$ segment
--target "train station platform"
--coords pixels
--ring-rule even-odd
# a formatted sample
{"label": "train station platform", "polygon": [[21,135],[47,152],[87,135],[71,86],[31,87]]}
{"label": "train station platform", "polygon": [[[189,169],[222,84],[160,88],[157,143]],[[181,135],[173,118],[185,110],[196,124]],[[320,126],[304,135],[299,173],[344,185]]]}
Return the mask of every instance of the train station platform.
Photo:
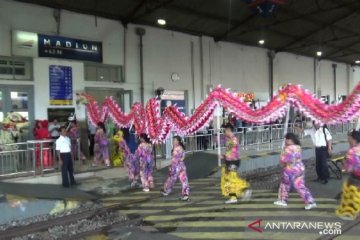
{"label": "train station platform", "polygon": [[[169,160],[162,160],[154,174],[156,189],[149,193],[144,193],[139,190],[129,189],[129,184],[124,169],[120,168],[104,169],[88,169],[92,171],[77,172],[76,176],[81,185],[68,189],[62,189],[59,185],[61,177],[57,174],[50,174],[43,177],[10,179],[0,182],[0,209],[3,209],[0,218],[0,229],[10,221],[18,223],[17,219],[26,218],[34,219],[40,215],[52,214],[56,216],[95,202],[101,207],[106,208],[115,206],[116,212],[128,220],[128,224],[113,225],[100,233],[96,231],[90,234],[87,239],[117,239],[121,236],[125,239],[290,239],[294,237],[301,239],[333,239],[323,237],[333,237],[337,239],[355,239],[360,232],[359,225],[350,226],[347,222],[341,221],[335,216],[334,211],[338,203],[338,197],[341,191],[342,180],[333,175],[327,185],[311,181],[315,178],[314,152],[309,139],[304,139],[302,143],[303,147],[303,157],[306,163],[306,182],[317,200],[318,208],[308,211],[303,210],[304,206],[296,193],[291,194],[290,203],[287,208],[280,208],[271,204],[277,197],[277,189],[280,179],[280,169],[277,164],[281,147],[281,142],[260,145],[248,146],[241,150],[242,161],[240,172],[251,184],[254,191],[252,201],[233,205],[225,205],[220,193],[220,175],[218,165],[217,154],[216,150],[196,152],[187,154],[186,161],[191,187],[191,200],[185,203],[178,200],[179,184],[175,187],[175,193],[165,199],[158,193],[166,177]],[[262,229],[264,233],[255,232],[247,226],[260,218],[264,229],[266,223],[278,221],[293,222],[297,221],[306,222],[316,221],[321,222],[340,222],[344,233],[332,236],[319,234],[319,231],[291,231],[286,229],[278,230]],[[343,154],[349,148],[344,136],[337,136],[334,141],[334,155]]]}

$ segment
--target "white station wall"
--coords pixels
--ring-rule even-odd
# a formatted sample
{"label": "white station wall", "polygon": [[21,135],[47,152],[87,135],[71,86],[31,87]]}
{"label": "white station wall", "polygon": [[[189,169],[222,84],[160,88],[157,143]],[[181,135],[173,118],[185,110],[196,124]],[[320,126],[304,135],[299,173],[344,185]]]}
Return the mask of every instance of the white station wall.
{"label": "white station wall", "polygon": [[301,85],[305,88],[311,90],[309,91],[314,91],[314,68],[313,59],[306,57],[296,55],[287,53],[279,53],[275,56],[274,63],[274,88],[275,92],[282,86],[289,83]]}
{"label": "white station wall", "polygon": [[[47,109],[49,106],[49,65],[64,65],[72,67],[73,87],[73,105],[68,107],[75,107],[76,115],[79,120],[83,120],[85,116],[84,108],[76,105],[76,98],[75,93],[84,89],[84,82],[80,80],[84,79],[84,68],[83,63],[74,61],[72,62],[60,60],[39,58],[35,58],[33,63],[34,65],[34,101],[36,117],[38,119],[47,119]],[[51,106],[51,108],[60,108],[55,106]]]}
{"label": "white station wall", "polygon": [[[74,79],[74,90],[82,90],[86,87],[124,88],[134,91],[134,101],[140,101],[140,72],[139,39],[135,32],[136,27],[142,27],[147,31],[143,37],[144,59],[144,73],[145,101],[153,96],[155,89],[159,87],[174,90],[188,90],[189,110],[198,105],[206,94],[208,85],[215,86],[219,84],[237,91],[246,92],[253,92],[262,100],[267,100],[269,93],[269,61],[266,49],[225,42],[215,42],[212,38],[204,36],[200,37],[153,27],[133,25],[124,28],[120,22],[92,16],[61,10],[60,36],[103,42],[103,60],[105,64],[124,65],[126,83],[121,84],[90,82],[84,81],[84,63],[76,61],[39,58],[34,59],[34,83],[23,82],[29,84],[35,84],[35,118],[45,118],[49,100],[48,88],[48,65],[56,63],[73,67]],[[0,0],[0,56],[11,56],[11,30],[21,30],[52,35],[56,34],[57,27],[53,15],[53,9],[9,0]],[[278,53],[274,60],[274,90],[287,83],[300,84],[314,92],[314,59],[287,53]],[[347,94],[348,88],[360,80],[360,70],[348,68],[345,64],[337,63],[337,95]],[[328,94],[332,97],[333,93],[333,78],[332,61],[320,61],[317,66],[318,88],[323,95]],[[178,82],[171,81],[171,75],[174,71],[181,77]],[[2,81],[0,83],[12,84],[13,81]]]}

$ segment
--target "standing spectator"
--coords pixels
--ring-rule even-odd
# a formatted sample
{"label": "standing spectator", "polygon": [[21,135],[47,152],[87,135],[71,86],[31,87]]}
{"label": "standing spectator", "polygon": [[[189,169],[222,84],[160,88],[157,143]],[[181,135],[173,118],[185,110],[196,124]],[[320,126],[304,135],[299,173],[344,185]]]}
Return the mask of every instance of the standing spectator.
{"label": "standing spectator", "polygon": [[[60,127],[59,132],[60,130],[60,136],[56,141],[56,149],[58,154],[58,158],[60,162],[62,175],[62,186],[65,187],[70,187],[70,185],[76,185],[76,184],[73,173],[73,160],[74,160],[71,149],[71,140],[67,136],[67,132],[65,128],[66,127]],[[70,178],[70,182],[69,184],[69,180]]]}
{"label": "standing spectator", "polygon": [[[42,144],[42,148],[43,166],[45,168],[52,167],[53,165],[53,159],[50,148],[49,147],[49,143],[41,143],[36,143],[36,149],[35,153],[36,157],[36,164],[37,166],[41,166],[41,144]],[[36,121],[36,127],[34,130],[34,136],[35,140],[46,140],[50,139],[50,135],[48,129],[48,122],[46,121]]]}
{"label": "standing spectator", "polygon": [[[79,157],[83,160],[85,160],[85,156],[84,155],[80,149],[79,143],[80,135],[80,129],[77,124],[76,120],[75,120],[70,123],[70,128],[68,134],[69,137],[71,141],[71,147],[74,160],[79,160],[78,157]],[[80,155],[80,156],[77,155],[81,154]]]}
{"label": "standing spectator", "polygon": [[332,137],[329,131],[326,127],[327,126],[321,126],[321,125],[314,122],[313,123],[313,127],[310,129],[304,130],[304,134],[306,135],[310,135],[313,143],[315,146],[316,165],[316,169],[317,175],[318,177],[316,181],[320,181],[324,184],[328,183],[329,174],[328,165],[328,158],[330,157],[332,149]]}
{"label": "standing spectator", "polygon": [[48,130],[52,139],[56,140],[60,135],[59,131],[60,127],[60,125],[57,120],[58,119],[54,119],[49,125]]}

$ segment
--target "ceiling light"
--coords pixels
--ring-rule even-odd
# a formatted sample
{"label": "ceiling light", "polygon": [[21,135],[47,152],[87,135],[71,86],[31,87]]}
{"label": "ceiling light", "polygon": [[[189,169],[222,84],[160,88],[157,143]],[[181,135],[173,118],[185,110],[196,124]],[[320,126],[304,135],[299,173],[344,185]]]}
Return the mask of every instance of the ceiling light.
{"label": "ceiling light", "polygon": [[360,64],[360,60],[356,60],[355,62],[356,64]]}
{"label": "ceiling light", "polygon": [[320,57],[322,56],[322,51],[317,51],[316,54],[319,58]]}
{"label": "ceiling light", "polygon": [[266,40],[262,39],[257,42],[261,45],[262,45],[266,42],[264,41]]}
{"label": "ceiling light", "polygon": [[166,25],[166,20],[162,19],[158,19],[157,22],[159,25]]}

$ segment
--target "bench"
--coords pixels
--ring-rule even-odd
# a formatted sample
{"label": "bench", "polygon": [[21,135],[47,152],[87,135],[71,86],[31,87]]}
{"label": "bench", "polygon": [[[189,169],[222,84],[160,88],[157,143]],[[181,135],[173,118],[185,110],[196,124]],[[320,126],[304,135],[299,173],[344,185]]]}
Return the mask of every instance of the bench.
{"label": "bench", "polygon": [[333,157],[328,160],[328,167],[331,173],[332,172],[338,180],[342,178],[342,166],[339,165],[342,165],[344,158],[344,156],[335,156],[337,157]]}

